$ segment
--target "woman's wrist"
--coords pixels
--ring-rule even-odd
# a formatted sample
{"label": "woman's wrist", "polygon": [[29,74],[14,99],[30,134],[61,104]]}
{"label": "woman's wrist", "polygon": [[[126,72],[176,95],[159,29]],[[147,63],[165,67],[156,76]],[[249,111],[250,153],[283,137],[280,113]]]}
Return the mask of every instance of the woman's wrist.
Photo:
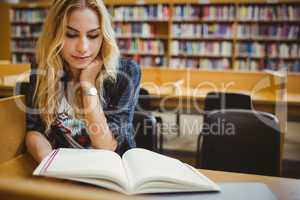
{"label": "woman's wrist", "polygon": [[91,79],[82,79],[81,77],[80,82],[81,88],[84,88],[82,89],[87,88],[95,87],[95,80]]}
{"label": "woman's wrist", "polygon": [[97,96],[98,92],[96,88],[97,87],[91,86],[93,87],[83,87],[82,90],[82,95],[85,96]]}

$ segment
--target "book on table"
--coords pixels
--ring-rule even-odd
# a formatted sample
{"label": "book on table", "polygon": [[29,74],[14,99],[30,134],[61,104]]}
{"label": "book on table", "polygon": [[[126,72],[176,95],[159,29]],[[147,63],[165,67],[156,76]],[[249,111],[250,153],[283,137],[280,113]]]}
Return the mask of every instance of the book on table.
{"label": "book on table", "polygon": [[61,148],[52,151],[39,165],[34,171],[32,175],[44,176],[65,179],[87,183],[99,186],[126,194],[158,193],[181,192],[216,191],[220,190],[219,186],[191,166],[171,157],[166,156],[144,149],[138,148],[134,148],[127,151],[121,157],[113,151],[96,149],[81,149]]}

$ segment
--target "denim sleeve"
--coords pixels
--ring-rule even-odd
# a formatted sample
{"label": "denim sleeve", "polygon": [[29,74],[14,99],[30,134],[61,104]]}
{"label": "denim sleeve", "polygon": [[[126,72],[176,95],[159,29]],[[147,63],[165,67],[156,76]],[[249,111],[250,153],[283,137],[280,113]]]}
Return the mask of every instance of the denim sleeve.
{"label": "denim sleeve", "polygon": [[134,140],[132,123],[134,111],[136,106],[139,94],[139,89],[141,74],[139,66],[135,62],[131,61],[128,61],[121,63],[123,65],[118,73],[119,79],[116,84],[117,84],[115,89],[119,91],[116,94],[113,98],[118,98],[116,103],[106,102],[114,107],[110,112],[106,114],[108,125],[113,135],[118,142],[118,146],[116,151],[121,154],[127,149],[135,147],[135,140]]}
{"label": "denim sleeve", "polygon": [[36,74],[35,76],[36,69],[34,68],[33,67],[31,73],[30,77],[30,81],[26,88],[26,90],[24,91],[26,98],[26,131],[37,131],[43,134],[44,134],[45,130],[45,126],[42,120],[38,111],[35,107],[34,104],[34,100],[33,96],[35,91],[36,83]]}

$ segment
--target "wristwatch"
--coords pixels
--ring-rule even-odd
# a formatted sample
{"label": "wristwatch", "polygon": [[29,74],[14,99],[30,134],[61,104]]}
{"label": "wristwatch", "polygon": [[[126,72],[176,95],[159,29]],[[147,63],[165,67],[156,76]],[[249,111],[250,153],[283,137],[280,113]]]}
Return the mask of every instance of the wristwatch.
{"label": "wristwatch", "polygon": [[96,96],[98,93],[96,88],[95,87],[91,87],[87,89],[84,89],[83,92],[83,96]]}

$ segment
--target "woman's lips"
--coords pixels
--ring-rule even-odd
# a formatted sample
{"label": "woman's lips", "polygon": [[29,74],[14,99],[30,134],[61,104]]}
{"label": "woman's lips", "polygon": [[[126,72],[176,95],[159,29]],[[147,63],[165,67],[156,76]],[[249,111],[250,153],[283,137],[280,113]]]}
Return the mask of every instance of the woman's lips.
{"label": "woman's lips", "polygon": [[83,62],[84,62],[88,61],[91,56],[73,56],[71,57],[78,61]]}

